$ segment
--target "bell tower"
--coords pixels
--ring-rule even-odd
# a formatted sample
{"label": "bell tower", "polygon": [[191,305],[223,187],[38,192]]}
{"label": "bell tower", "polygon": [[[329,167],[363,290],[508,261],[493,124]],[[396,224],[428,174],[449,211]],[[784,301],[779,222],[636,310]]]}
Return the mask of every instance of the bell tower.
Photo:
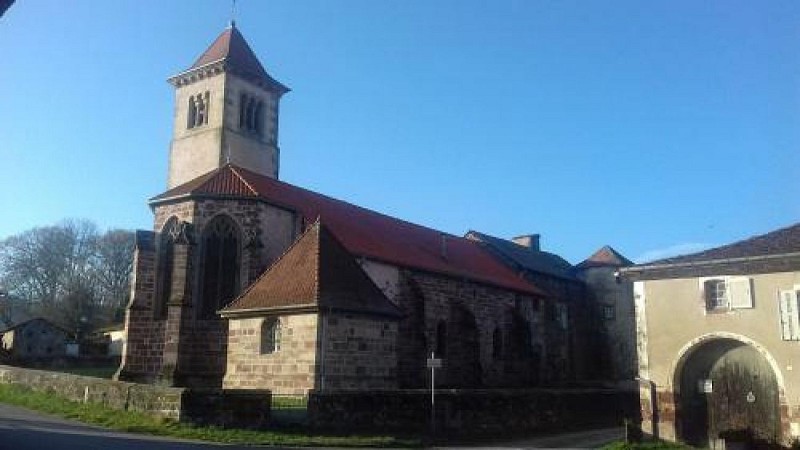
{"label": "bell tower", "polygon": [[224,165],[228,162],[266,176],[278,179],[280,154],[278,143],[278,119],[280,99],[289,89],[271,77],[263,67],[233,22],[189,68],[167,80],[175,87],[174,124],[169,161],[168,188],[177,186]]}

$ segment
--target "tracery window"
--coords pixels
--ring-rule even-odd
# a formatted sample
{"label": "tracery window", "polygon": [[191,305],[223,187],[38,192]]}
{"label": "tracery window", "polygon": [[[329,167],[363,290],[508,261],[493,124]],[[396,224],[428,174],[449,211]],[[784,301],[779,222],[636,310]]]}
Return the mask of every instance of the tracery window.
{"label": "tracery window", "polygon": [[280,322],[278,318],[268,318],[263,321],[261,329],[261,348],[260,350],[261,354],[268,354],[276,352],[280,350],[281,332]]}
{"label": "tracery window", "polygon": [[203,232],[202,243],[202,300],[200,312],[202,318],[212,318],[218,310],[231,301],[238,293],[238,283],[240,263],[240,245],[241,239],[237,226],[229,216],[221,215],[209,222]]}
{"label": "tracery window", "polygon": [[189,102],[187,116],[187,129],[190,129],[204,125],[208,123],[210,93],[207,90],[206,92],[194,95],[189,97]]}

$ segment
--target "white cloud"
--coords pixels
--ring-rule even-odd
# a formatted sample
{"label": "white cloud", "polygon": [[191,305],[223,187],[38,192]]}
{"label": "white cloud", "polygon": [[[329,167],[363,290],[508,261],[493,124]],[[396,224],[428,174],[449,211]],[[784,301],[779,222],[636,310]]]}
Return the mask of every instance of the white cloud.
{"label": "white cloud", "polygon": [[691,242],[687,243],[681,243],[666,247],[647,251],[635,258],[634,261],[639,264],[659,259],[686,254],[694,253],[712,247],[712,244],[704,243],[698,243]]}

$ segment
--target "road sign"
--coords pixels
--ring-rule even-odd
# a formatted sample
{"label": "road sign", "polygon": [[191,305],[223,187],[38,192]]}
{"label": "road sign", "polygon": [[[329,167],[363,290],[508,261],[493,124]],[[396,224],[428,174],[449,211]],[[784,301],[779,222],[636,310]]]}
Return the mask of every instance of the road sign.
{"label": "road sign", "polygon": [[438,358],[434,358],[432,357],[427,359],[427,368],[435,369],[436,368],[441,368],[442,366],[442,359]]}

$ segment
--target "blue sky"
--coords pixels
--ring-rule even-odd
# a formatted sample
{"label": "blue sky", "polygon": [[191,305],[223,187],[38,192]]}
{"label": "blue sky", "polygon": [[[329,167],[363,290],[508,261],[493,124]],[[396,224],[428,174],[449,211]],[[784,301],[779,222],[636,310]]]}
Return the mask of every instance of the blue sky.
{"label": "blue sky", "polygon": [[[593,1],[353,0],[238,0],[237,24],[271,75],[293,89],[281,103],[281,179],[391,215],[456,234],[472,229],[503,237],[541,232],[543,247],[576,263],[607,243],[629,257],[641,259],[731,242],[800,221],[800,2]],[[159,1],[59,1],[19,0],[0,20],[0,207],[0,238],[68,217],[86,217],[105,227],[150,229],[152,217],[145,199],[164,191],[171,128],[172,88],[165,79],[187,68],[227,25],[231,3],[225,0]]]}

